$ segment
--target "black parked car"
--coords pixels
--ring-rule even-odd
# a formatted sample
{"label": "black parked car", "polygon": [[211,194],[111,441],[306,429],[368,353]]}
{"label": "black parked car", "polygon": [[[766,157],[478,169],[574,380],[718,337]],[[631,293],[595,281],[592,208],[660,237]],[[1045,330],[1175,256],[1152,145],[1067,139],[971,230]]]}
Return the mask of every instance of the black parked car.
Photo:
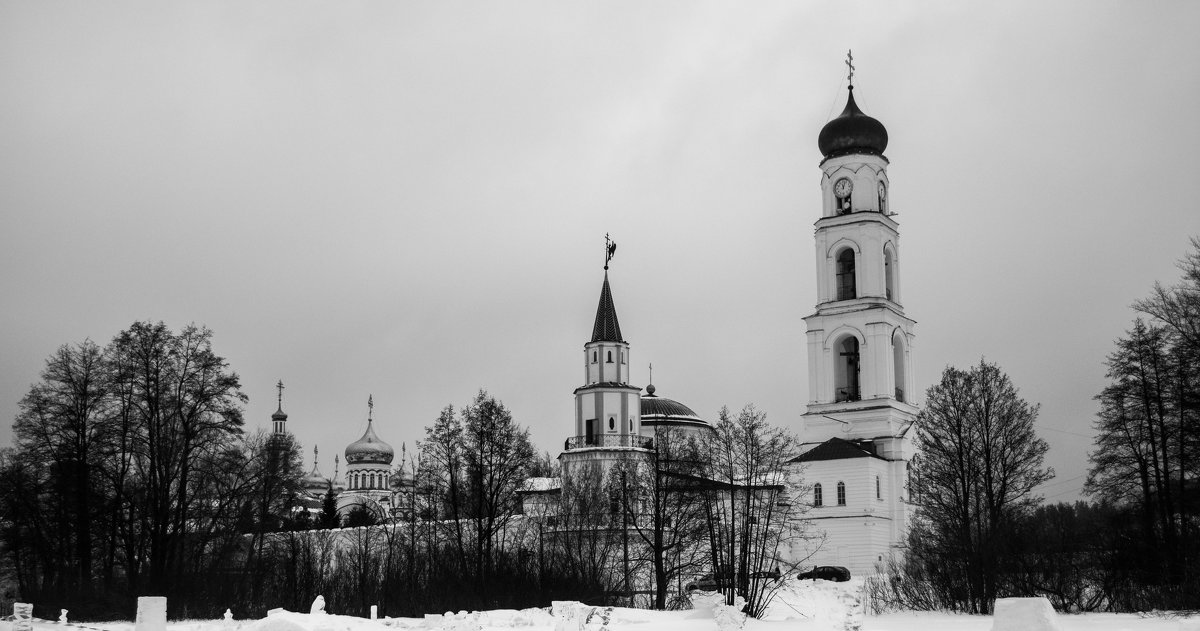
{"label": "black parked car", "polygon": [[837,582],[844,582],[850,580],[850,573],[847,568],[839,566],[816,566],[812,570],[802,573],[797,576],[798,579],[820,579]]}

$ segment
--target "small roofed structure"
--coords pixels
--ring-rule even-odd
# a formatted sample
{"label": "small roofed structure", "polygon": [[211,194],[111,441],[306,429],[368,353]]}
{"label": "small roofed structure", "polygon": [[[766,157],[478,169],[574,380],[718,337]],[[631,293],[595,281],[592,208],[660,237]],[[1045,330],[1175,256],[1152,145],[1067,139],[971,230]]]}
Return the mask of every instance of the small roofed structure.
{"label": "small roofed structure", "polygon": [[559,499],[562,489],[562,478],[556,477],[532,477],[523,481],[517,493],[521,501],[522,512],[527,516],[534,519],[553,522],[559,514]]}

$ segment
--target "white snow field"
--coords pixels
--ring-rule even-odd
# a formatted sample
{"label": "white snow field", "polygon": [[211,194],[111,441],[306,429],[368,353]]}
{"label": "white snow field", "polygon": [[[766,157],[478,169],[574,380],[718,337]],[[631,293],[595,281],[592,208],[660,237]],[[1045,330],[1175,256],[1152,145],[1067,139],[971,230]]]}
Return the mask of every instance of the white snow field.
{"label": "white snow field", "polygon": [[[697,609],[665,612],[617,607],[594,607],[572,602],[556,602],[548,608],[429,614],[422,618],[383,618],[376,620],[325,613],[300,613],[276,610],[265,618],[254,620],[191,620],[168,622],[165,630],[146,628],[137,630],[132,622],[65,624],[35,619],[34,631],[243,631],[396,631],[400,630],[489,631],[729,631],[740,628],[748,631],[1000,631],[1006,629],[1038,630],[1030,625],[1038,623],[1047,631],[1200,631],[1200,617],[1186,618],[1164,615],[1112,614],[1048,615],[1040,612],[1037,619],[1019,617],[1038,608],[1025,606],[1008,607],[1009,619],[930,612],[899,612],[875,616],[863,614],[860,581],[838,584],[818,580],[786,584],[779,592],[763,620],[745,619],[735,609],[720,605],[713,608],[703,593],[694,599]],[[0,631],[10,631],[11,622],[0,623]]]}

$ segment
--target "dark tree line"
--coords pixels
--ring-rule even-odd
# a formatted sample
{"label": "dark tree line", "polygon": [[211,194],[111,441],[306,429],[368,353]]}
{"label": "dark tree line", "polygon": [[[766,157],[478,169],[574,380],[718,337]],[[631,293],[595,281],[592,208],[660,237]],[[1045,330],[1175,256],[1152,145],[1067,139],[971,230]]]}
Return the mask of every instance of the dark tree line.
{"label": "dark tree line", "polygon": [[1139,316],[1129,331],[1115,342],[1115,349],[1106,360],[1109,383],[1097,397],[1099,404],[1096,446],[1085,492],[1125,517],[1118,553],[1127,559],[1126,578],[1141,589],[1122,598],[1123,607],[1194,608],[1200,605],[1200,522],[1200,304],[1200,239],[1192,239],[1193,250],[1178,264],[1184,278],[1175,285],[1156,284],[1149,297],[1134,304]]}
{"label": "dark tree line", "polygon": [[245,401],[237,376],[212,349],[210,330],[192,325],[174,333],[162,323],[136,322],[103,348],[90,341],[61,347],[49,357],[39,379],[21,401],[14,427],[14,447],[0,455],[0,506],[4,544],[13,561],[22,597],[54,607],[62,604],[82,613],[126,615],[129,595],[155,593],[172,596],[192,588],[195,578],[213,572],[222,553],[239,546],[238,534],[269,513],[280,514],[281,471],[293,480],[300,464],[292,444],[272,444],[261,436],[245,439],[241,407]]}
{"label": "dark tree line", "polygon": [[243,431],[242,407],[246,401],[236,374],[213,349],[211,331],[191,325],[175,333],[162,323],[136,322],[103,347],[89,341],[57,348],[22,402],[14,426],[14,447],[0,452],[0,548],[12,565],[21,598],[33,602],[42,618],[68,607],[76,619],[130,618],[135,596],[166,595],[174,617],[217,617],[228,607],[239,616],[260,616],[277,605],[304,611],[317,595],[325,596],[329,611],[365,615],[376,604],[384,615],[419,615],[432,611],[542,606],[553,600],[580,600],[594,604],[641,604],[664,609],[687,581],[704,574],[715,576],[731,602],[736,594],[748,599],[750,613],[761,611],[771,597],[763,577],[780,567],[780,555],[800,531],[799,504],[787,501],[787,459],[793,455],[794,441],[750,407],[736,416],[724,410],[710,437],[692,438],[659,427],[647,450],[632,452],[627,462],[577,471],[540,514],[523,515],[522,486],[529,477],[558,477],[557,464],[549,454],[539,455],[503,403],[482,391],[461,409],[445,408],[427,429],[414,458],[404,453],[393,475],[400,510],[387,517],[360,510],[339,516],[333,491],[318,512],[300,507],[301,455],[293,437]]}

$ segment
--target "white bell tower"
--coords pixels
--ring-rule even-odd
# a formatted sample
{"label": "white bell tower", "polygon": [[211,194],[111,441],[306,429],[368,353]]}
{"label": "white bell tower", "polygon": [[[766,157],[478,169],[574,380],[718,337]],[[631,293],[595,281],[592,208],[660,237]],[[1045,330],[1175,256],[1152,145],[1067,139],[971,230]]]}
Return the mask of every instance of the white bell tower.
{"label": "white bell tower", "polygon": [[826,531],[827,543],[817,562],[848,566],[856,574],[874,571],[874,563],[903,543],[907,494],[905,483],[910,448],[906,437],[919,409],[913,404],[912,352],[915,322],[905,314],[902,302],[899,225],[890,206],[886,130],[880,122],[862,113],[853,99],[853,65],[846,109],[822,129],[818,142],[821,153],[821,216],[815,223],[817,302],[815,312],[804,319],[807,326],[809,398],[801,435],[806,451],[796,460],[806,464],[805,482],[813,486],[812,516]]}

